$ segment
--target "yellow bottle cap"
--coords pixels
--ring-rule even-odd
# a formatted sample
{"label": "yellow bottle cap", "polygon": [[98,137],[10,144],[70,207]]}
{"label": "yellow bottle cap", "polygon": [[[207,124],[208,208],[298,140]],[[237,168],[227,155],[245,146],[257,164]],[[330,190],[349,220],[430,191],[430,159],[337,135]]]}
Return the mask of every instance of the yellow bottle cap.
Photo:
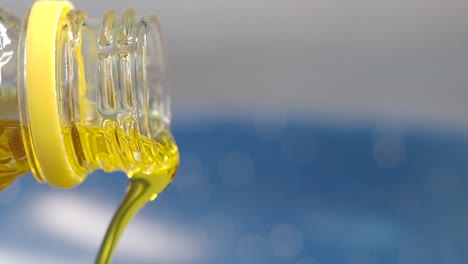
{"label": "yellow bottle cap", "polygon": [[26,36],[26,82],[27,102],[32,145],[38,165],[38,177],[42,178],[52,186],[63,188],[72,187],[80,183],[83,179],[73,170],[68,157],[64,143],[59,112],[57,90],[58,81],[56,77],[56,41],[60,22],[73,7],[69,1],[36,1],[31,10]]}

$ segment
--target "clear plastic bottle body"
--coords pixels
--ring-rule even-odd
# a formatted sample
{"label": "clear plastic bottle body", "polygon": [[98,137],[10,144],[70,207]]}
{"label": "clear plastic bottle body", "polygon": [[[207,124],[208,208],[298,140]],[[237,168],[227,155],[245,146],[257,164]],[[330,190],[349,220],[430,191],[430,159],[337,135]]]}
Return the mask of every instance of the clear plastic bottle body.
{"label": "clear plastic bottle body", "polygon": [[18,53],[19,39],[21,28],[21,20],[4,10],[0,8],[0,190],[7,186],[18,177],[29,171],[29,165],[24,147],[19,114],[17,84]]}
{"label": "clear plastic bottle body", "polygon": [[[71,164],[70,173],[81,180],[62,187],[72,187],[85,179],[88,174],[97,169],[103,169],[107,171],[124,170],[130,177],[136,173],[154,171],[156,166],[175,170],[178,164],[178,150],[169,131],[170,121],[170,102],[165,75],[166,77],[164,44],[158,21],[154,16],[136,17],[132,10],[128,10],[120,17],[110,10],[102,19],[89,19],[83,11],[73,10],[61,19],[57,33],[56,46],[56,94],[62,132],[62,139]],[[0,9],[0,59],[9,55],[9,60],[1,64],[0,103],[0,188],[5,187],[19,176],[31,170],[38,181],[54,184],[47,181],[47,176],[43,173],[34,148],[34,141],[29,123],[28,96],[25,79],[26,75],[25,45],[28,26],[28,14],[21,25],[19,19]]]}
{"label": "clear plastic bottle body", "polygon": [[154,16],[137,17],[132,10],[127,10],[121,17],[110,11],[101,19],[88,19],[85,12],[73,9],[69,1],[37,1],[22,21],[0,8],[0,190],[28,171],[32,171],[37,180],[58,188],[69,188],[80,184],[92,172],[99,169],[107,171],[124,171],[130,179],[127,193],[110,224],[95,263],[108,263],[127,224],[147,202],[154,200],[172,181],[179,164],[179,151],[170,131],[170,100],[166,81],[165,54],[164,44],[158,21]]}

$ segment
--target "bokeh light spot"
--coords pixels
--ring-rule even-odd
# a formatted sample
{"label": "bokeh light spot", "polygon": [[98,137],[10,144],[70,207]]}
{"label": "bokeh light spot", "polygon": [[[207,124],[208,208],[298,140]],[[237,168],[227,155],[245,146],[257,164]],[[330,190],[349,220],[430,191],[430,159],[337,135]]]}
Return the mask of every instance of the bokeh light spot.
{"label": "bokeh light spot", "polygon": [[215,213],[210,213],[203,217],[201,221],[201,224],[204,228],[209,239],[209,241],[213,242],[211,246],[214,255],[220,255],[224,254],[228,249],[228,244],[234,236],[234,224],[231,219],[227,217],[224,213],[218,212],[213,212]]}
{"label": "bokeh light spot", "polygon": [[201,208],[209,203],[211,196],[212,188],[211,183],[203,171],[203,164],[201,160],[197,155],[190,153],[181,154],[181,162],[176,181],[174,181],[174,186],[178,193],[181,203],[190,208],[195,209]]}
{"label": "bokeh light spot", "polygon": [[274,227],[269,237],[268,242],[270,249],[273,255],[277,257],[292,258],[297,256],[301,252],[303,245],[304,241],[304,237],[302,232],[298,230],[295,226],[288,224],[281,224]]}

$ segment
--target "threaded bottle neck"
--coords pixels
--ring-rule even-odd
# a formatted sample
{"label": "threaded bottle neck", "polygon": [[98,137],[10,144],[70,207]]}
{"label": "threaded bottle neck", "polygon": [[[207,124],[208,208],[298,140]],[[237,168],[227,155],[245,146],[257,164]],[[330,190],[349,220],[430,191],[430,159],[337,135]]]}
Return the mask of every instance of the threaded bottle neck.
{"label": "threaded bottle neck", "polygon": [[[178,150],[169,131],[170,119],[169,95],[165,80],[166,73],[164,44],[157,18],[153,16],[137,17],[132,10],[128,10],[120,17],[112,11],[106,13],[102,19],[88,19],[84,11],[72,10],[60,20],[56,41],[56,92],[59,116],[64,145],[71,164],[70,172],[83,180],[91,172],[97,169],[108,171],[124,170],[129,175],[154,170],[154,166],[163,164],[167,161],[178,161]],[[26,148],[37,180],[46,181],[38,168],[34,148],[30,147]],[[23,111],[22,118],[26,130],[24,134],[25,142],[32,142],[27,111]],[[20,89],[20,108],[25,108],[27,95],[21,82]],[[161,156],[160,148],[168,148],[163,152],[168,154]],[[24,23],[23,33],[28,23]],[[165,167],[174,167],[170,164]]]}
{"label": "threaded bottle neck", "polygon": [[146,136],[153,137],[170,121],[168,90],[165,81],[166,72],[164,58],[164,47],[157,19],[153,16],[137,18],[132,10],[127,10],[120,18],[113,11],[107,12],[101,21],[94,19],[88,20],[85,13],[81,11],[70,11],[58,38],[62,50],[58,50],[59,76],[63,106],[65,123],[82,123],[94,125],[101,125],[107,120],[121,121],[132,117],[139,125],[139,132]]}
{"label": "threaded bottle neck", "polygon": [[[70,143],[77,158],[78,167],[90,170],[101,168],[108,170],[125,169],[142,162],[141,155],[151,156],[151,150],[143,146],[147,143],[140,142],[141,137],[155,138],[169,126],[169,95],[165,89],[164,46],[157,19],[153,17],[136,17],[132,10],[128,10],[119,18],[114,11],[107,12],[101,20],[92,19],[88,20],[85,13],[78,10],[69,12],[58,37],[58,67],[59,94],[61,103],[63,124],[80,128],[69,132],[76,134]],[[86,149],[86,140],[90,139],[82,134],[91,133],[88,128],[102,128],[99,133],[103,135],[112,150],[102,152]],[[134,145],[121,142],[134,142]],[[109,160],[120,161],[116,163]]]}

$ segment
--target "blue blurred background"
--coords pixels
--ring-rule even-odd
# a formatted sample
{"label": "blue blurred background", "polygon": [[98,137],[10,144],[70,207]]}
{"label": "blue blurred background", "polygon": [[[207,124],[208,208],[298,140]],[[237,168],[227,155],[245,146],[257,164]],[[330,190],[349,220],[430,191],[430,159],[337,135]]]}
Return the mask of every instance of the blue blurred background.
{"label": "blue blurred background", "polygon": [[[166,192],[142,211],[130,225],[120,244],[113,263],[210,264],[366,264],[467,263],[468,221],[467,189],[468,185],[468,76],[468,24],[466,13],[468,2],[455,0],[412,0],[402,1],[380,0],[258,0],[218,1],[212,0],[104,1],[78,0],[74,4],[97,18],[112,6],[120,11],[132,6],[140,13],[154,13],[159,16],[167,37],[173,90],[173,131],[181,150],[181,166],[175,181]],[[125,191],[127,180],[122,173],[106,174],[96,171],[83,185],[71,190],[57,190],[37,183],[29,174],[0,194],[0,263],[92,263],[108,223]],[[2,5],[17,14],[23,14],[33,1],[23,0]]]}

